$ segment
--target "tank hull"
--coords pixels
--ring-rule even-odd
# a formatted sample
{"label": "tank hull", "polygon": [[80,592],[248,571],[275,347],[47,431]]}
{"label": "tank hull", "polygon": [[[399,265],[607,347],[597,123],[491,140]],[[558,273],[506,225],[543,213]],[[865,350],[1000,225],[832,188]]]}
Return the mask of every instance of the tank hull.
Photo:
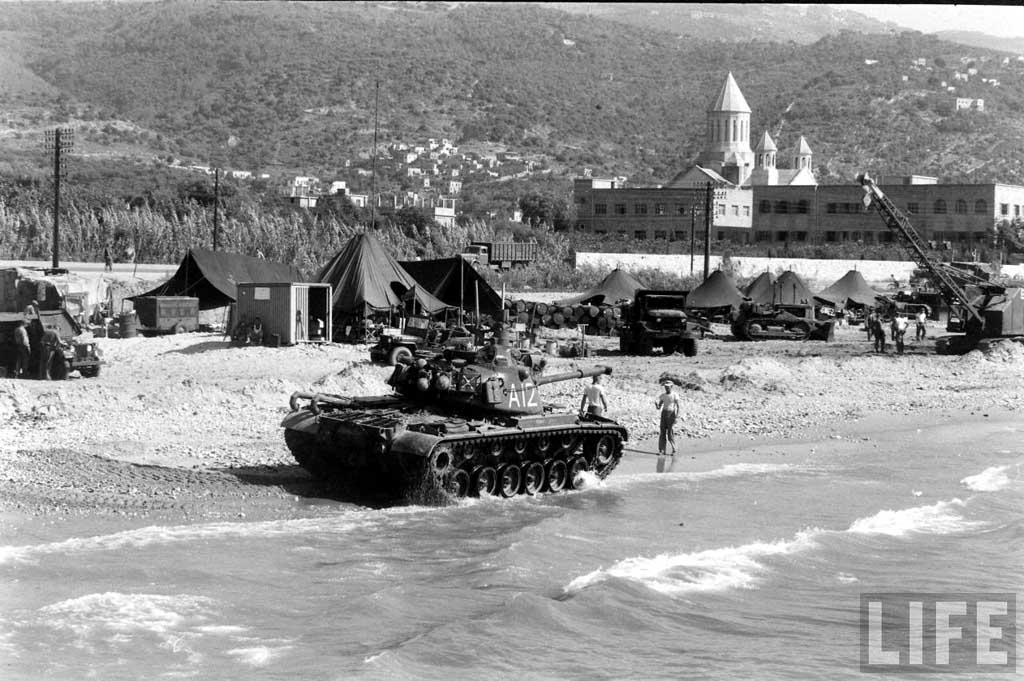
{"label": "tank hull", "polygon": [[558,412],[546,406],[540,414],[501,416],[474,414],[469,417],[394,396],[375,398],[340,398],[316,396],[305,407],[292,400],[293,411],[282,421],[286,443],[298,463],[313,475],[328,482],[399,493],[436,490],[454,496],[498,494],[504,496],[553,492],[574,487],[579,473],[586,470],[603,479],[618,465],[628,433],[623,426],[603,417]]}

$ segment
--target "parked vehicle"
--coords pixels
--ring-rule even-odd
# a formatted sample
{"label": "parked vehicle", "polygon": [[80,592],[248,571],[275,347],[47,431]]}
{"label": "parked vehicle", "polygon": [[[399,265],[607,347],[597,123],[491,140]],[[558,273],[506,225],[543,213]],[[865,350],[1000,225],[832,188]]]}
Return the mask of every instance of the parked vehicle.
{"label": "parked vehicle", "polygon": [[146,296],[134,299],[134,308],[139,321],[138,331],[145,335],[150,335],[166,333],[181,333],[197,331],[199,324],[199,299],[195,297],[173,296]]}
{"label": "parked vehicle", "polygon": [[806,304],[759,305],[751,302],[744,302],[731,326],[731,331],[737,339],[746,341],[775,339],[784,340],[818,340],[829,341],[833,339],[835,323],[833,319],[818,320],[814,305]]}
{"label": "parked vehicle", "polygon": [[475,264],[487,266],[497,270],[505,270],[528,264],[536,259],[537,244],[533,242],[513,242],[473,242],[465,248],[461,256],[468,261]]}
{"label": "parked vehicle", "polygon": [[471,350],[474,346],[474,338],[469,331],[457,327],[449,329],[427,317],[411,316],[406,319],[404,332],[383,333],[376,344],[370,348],[371,361],[383,362],[390,366],[410,361],[417,356],[432,356],[447,349],[462,350]]}
{"label": "parked vehicle", "polygon": [[680,348],[686,357],[696,356],[698,349],[698,340],[708,328],[704,323],[689,319],[685,310],[687,292],[678,291],[641,289],[635,293],[633,301],[624,312],[625,323],[619,328],[620,340],[620,349],[624,354],[649,355],[657,348],[670,355]]}
{"label": "parked vehicle", "polygon": [[[42,359],[42,338],[46,328],[55,327],[61,342],[60,351],[53,356],[49,373],[54,380],[63,380],[76,369],[85,378],[98,376],[103,363],[101,350],[94,339],[81,338],[82,329],[72,315],[65,309],[53,310],[39,310],[35,316],[26,320],[31,347],[29,363],[29,374],[34,377],[39,375],[39,366]],[[21,313],[0,313],[0,366],[7,375],[12,375],[17,361],[17,347],[14,340],[14,330],[19,322],[26,319]]]}

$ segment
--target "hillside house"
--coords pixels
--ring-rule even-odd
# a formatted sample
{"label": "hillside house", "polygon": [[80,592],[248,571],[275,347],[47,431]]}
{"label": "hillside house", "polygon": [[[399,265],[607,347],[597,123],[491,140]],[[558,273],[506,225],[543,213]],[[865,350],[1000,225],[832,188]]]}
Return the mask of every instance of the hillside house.
{"label": "hillside house", "polygon": [[458,195],[461,191],[462,187],[462,183],[461,180],[453,179],[449,179],[447,183],[446,193],[452,196]]}
{"label": "hillside house", "polygon": [[419,154],[412,152],[408,152],[402,157],[403,161],[406,165],[413,163],[419,158]]}

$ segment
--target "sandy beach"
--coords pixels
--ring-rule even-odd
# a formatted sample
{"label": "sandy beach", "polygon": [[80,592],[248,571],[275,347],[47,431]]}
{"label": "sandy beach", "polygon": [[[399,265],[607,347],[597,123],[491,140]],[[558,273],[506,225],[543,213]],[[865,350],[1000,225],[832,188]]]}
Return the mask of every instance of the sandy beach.
{"label": "sandy beach", "polygon": [[[152,338],[100,339],[107,364],[98,378],[52,382],[0,379],[0,510],[9,538],[67,518],[84,516],[141,523],[235,517],[258,518],[296,512],[296,498],[315,503],[327,493],[294,462],[284,444],[279,422],[287,412],[288,396],[297,389],[356,396],[382,394],[390,368],[369,362],[366,346],[231,347],[221,335],[196,333]],[[606,383],[612,417],[629,427],[630,437],[623,462],[613,475],[671,470],[698,471],[742,464],[829,455],[830,451],[878,447],[918,430],[924,439],[937,425],[959,424],[966,429],[981,429],[1019,419],[1024,389],[1024,345],[1008,342],[961,356],[935,355],[933,338],[909,344],[905,355],[876,355],[860,329],[838,329],[835,342],[739,342],[727,337],[704,339],[697,356],[622,357],[615,338],[591,339],[592,357],[578,360],[579,365],[602,363],[614,368]],[[685,377],[676,458],[659,463],[656,455],[658,376],[666,370]],[[546,387],[546,400],[575,410],[585,383],[575,381]],[[547,371],[565,370],[578,361],[551,357]]]}

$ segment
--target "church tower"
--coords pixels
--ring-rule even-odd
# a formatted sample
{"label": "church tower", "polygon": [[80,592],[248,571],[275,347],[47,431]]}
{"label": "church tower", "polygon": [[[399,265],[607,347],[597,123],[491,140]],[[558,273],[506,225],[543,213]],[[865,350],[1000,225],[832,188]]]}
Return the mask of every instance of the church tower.
{"label": "church tower", "polygon": [[805,169],[812,171],[812,152],[804,136],[801,136],[798,143],[796,152],[793,163],[793,168],[799,170]]}
{"label": "church tower", "polygon": [[755,149],[756,159],[756,168],[761,169],[770,169],[776,167],[776,163],[777,147],[767,131],[765,131],[761,140]]}
{"label": "church tower", "polygon": [[744,183],[754,168],[754,154],[750,147],[750,118],[751,110],[730,71],[727,76],[717,96],[707,113],[707,140],[705,148],[699,156],[698,165],[715,171],[731,182],[738,184]]}

